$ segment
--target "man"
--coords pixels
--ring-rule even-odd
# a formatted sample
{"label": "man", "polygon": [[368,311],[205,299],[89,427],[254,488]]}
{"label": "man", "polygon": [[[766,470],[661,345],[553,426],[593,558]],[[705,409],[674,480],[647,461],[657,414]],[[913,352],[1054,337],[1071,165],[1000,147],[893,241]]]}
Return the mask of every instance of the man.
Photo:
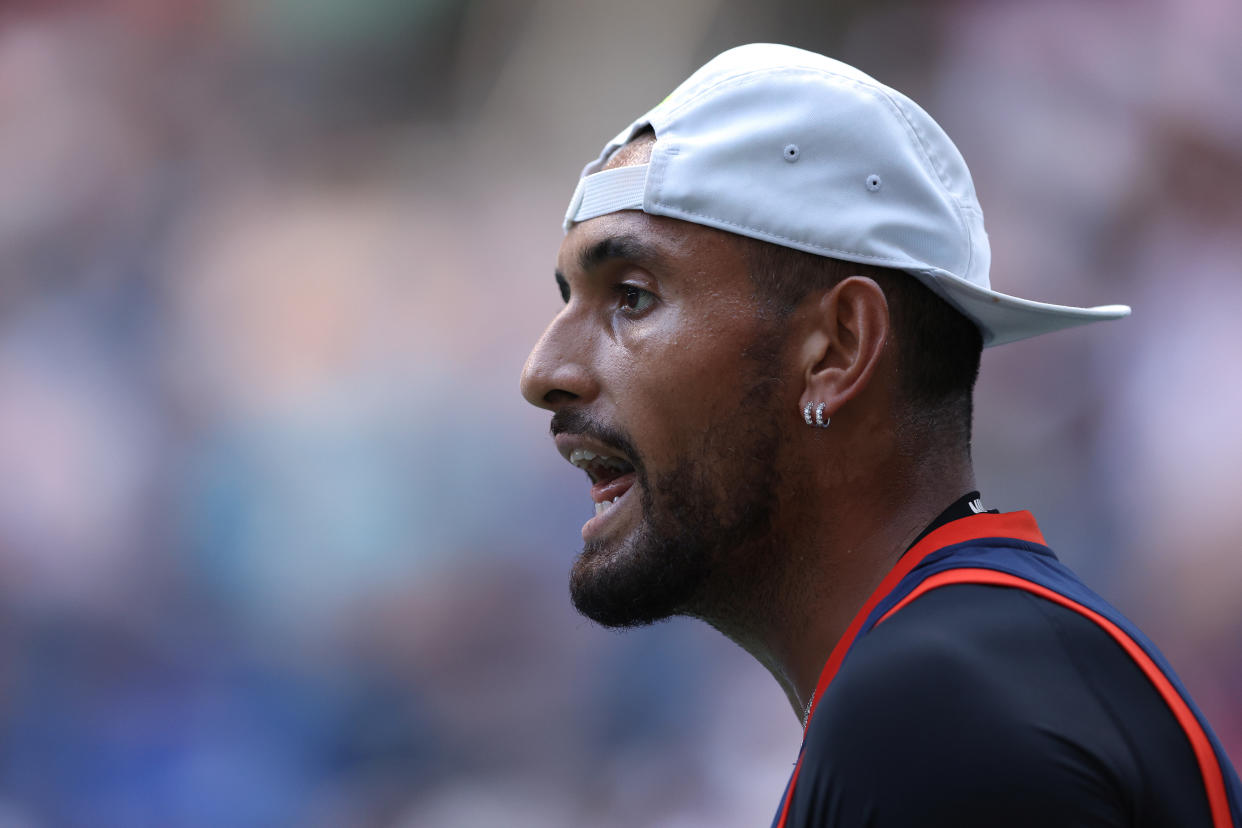
{"label": "man", "polygon": [[529,357],[521,384],[527,400],[553,412],[551,427],[560,454],[587,472],[595,514],[582,528],[584,547],[571,573],[571,595],[580,612],[608,627],[636,626],[679,614],[703,619],[736,641],[773,673],[805,727],[803,747],[773,822],[777,826],[1241,826],[1239,782],[1223,751],[1159,653],[1136,629],[1057,562],[1030,514],[985,510],[975,487],[970,455],[971,396],[982,348],[1130,312],[1120,305],[1081,310],[1014,299],[989,289],[989,246],[968,170],[952,142],[916,104],[848,65],[781,45],[750,45],[723,53],[620,134],[584,172],[569,208],[556,277],[565,304]]}

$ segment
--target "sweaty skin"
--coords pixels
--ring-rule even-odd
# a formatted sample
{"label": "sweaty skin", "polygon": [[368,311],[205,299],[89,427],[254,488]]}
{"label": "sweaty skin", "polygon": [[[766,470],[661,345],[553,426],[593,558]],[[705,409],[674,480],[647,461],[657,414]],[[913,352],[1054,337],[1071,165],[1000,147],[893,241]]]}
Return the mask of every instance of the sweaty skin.
{"label": "sweaty skin", "polygon": [[[584,547],[571,572],[572,595],[581,612],[609,626],[637,625],[673,615],[700,617],[739,643],[774,674],[801,719],[827,655],[862,602],[921,529],[962,492],[975,488],[968,455],[938,452],[933,436],[907,433],[899,427],[895,356],[884,294],[874,281],[857,275],[807,297],[789,318],[774,319],[757,299],[742,246],[736,236],[702,226],[634,211],[621,211],[576,224],[566,236],[558,256],[557,278],[566,303],[532,351],[522,375],[522,391],[527,400],[552,412],[556,446],[568,459],[576,448],[620,458],[634,473],[588,488],[594,499],[619,493],[619,499],[583,527]],[[651,144],[641,139],[614,154],[609,166],[646,162]],[[825,401],[829,429],[808,428],[801,417],[804,404]]]}

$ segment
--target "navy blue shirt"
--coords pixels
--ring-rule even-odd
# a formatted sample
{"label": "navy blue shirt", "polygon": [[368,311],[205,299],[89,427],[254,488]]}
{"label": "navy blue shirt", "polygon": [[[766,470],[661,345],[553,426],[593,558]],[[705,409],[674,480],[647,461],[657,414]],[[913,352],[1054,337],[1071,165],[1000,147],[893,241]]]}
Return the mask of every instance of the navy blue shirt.
{"label": "navy blue shirt", "polygon": [[[1175,826],[1193,828],[1212,825],[1203,778],[1186,734],[1150,680],[1107,632],[1083,615],[1023,590],[975,584],[956,584],[929,591],[859,639],[818,705],[806,734],[802,764],[786,826],[846,826],[850,828],[1044,826]],[[975,492],[952,505],[927,531],[980,510]]]}
{"label": "navy blue shirt", "polygon": [[787,826],[849,826],[853,828],[1043,826],[1211,826],[1201,774],[1186,736],[1148,679],[1108,634],[1083,616],[1021,590],[979,585],[956,585],[929,592],[868,633],[857,645],[823,699],[807,733],[805,756]]}

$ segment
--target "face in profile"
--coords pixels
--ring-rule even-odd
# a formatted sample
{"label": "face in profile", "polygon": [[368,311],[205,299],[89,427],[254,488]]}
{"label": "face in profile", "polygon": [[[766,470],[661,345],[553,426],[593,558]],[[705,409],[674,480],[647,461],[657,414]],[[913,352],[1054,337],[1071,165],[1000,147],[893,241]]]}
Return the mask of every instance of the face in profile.
{"label": "face in profile", "polygon": [[711,228],[624,210],[580,223],[567,234],[559,254],[557,278],[565,304],[528,358],[521,384],[528,401],[553,412],[552,429],[559,453],[585,472],[587,521],[582,530],[584,544],[571,572],[571,595],[579,612],[608,627],[640,625],[678,614],[710,615],[715,593],[728,593],[729,582],[753,576],[755,547],[770,536],[779,481],[780,422],[795,415],[796,402],[779,379],[781,345],[770,321],[761,313],[737,238]]}

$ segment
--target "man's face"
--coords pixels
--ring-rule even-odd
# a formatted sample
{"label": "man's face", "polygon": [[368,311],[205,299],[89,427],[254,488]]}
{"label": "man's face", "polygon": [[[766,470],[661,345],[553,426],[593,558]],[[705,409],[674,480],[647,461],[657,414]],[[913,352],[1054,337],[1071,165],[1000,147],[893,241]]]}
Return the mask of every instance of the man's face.
{"label": "man's face", "polygon": [[705,227],[633,211],[623,211],[582,222],[566,236],[559,253],[557,279],[566,302],[528,358],[521,390],[530,403],[553,411],[552,429],[559,452],[588,473],[591,517],[582,528],[584,547],[571,572],[571,593],[578,611],[606,626],[636,626],[680,613],[711,616],[712,604],[754,575],[756,542],[769,537],[779,484],[778,453],[784,419],[796,418],[796,399],[780,383],[780,339],[757,303],[740,244],[735,236]]}

